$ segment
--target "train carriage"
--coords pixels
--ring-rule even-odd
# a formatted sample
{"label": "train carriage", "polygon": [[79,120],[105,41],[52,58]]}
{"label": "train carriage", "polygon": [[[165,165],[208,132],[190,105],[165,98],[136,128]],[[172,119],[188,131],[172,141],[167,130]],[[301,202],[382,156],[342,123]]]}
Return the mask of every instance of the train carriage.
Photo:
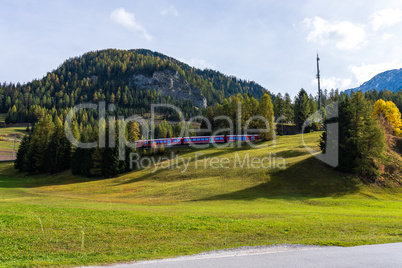
{"label": "train carriage", "polygon": [[241,141],[254,141],[259,139],[257,134],[251,134],[249,135],[228,135],[206,136],[182,137],[170,138],[158,139],[144,140],[140,140],[135,142],[137,148],[140,147],[150,147],[154,144],[158,147],[162,145],[166,146],[181,145],[198,144],[217,143],[221,143]]}

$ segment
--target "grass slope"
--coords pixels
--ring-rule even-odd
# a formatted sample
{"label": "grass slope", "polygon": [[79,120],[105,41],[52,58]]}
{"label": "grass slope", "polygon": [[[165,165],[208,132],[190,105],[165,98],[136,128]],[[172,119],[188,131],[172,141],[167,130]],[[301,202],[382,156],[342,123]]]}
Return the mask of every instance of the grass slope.
{"label": "grass slope", "polygon": [[8,127],[0,128],[0,136],[5,136],[9,135],[13,136],[10,138],[14,138],[14,134],[16,134],[18,138],[18,136],[23,136],[27,134],[26,127],[15,127],[11,126],[13,127]]}
{"label": "grass slope", "polygon": [[[0,164],[0,248],[0,266],[9,267],[40,266],[70,266],[86,264],[121,262],[165,257],[196,253],[207,250],[253,245],[292,243],[345,246],[402,241],[402,191],[398,188],[380,188],[362,185],[357,181],[333,170],[320,163],[307,153],[302,144],[301,135],[279,137],[275,145],[270,141],[267,148],[217,148],[182,152],[181,156],[190,163],[186,171],[184,165],[168,169],[146,169],[130,173],[111,179],[98,180],[75,177],[68,172],[54,175],[37,175],[17,174],[10,163]],[[235,160],[249,155],[251,159],[261,159],[271,154],[285,159],[287,168],[283,170],[234,166],[212,168],[220,165],[211,163],[211,158]],[[318,133],[305,135],[307,145],[316,148]],[[166,161],[158,164],[167,166],[170,162]]]}
{"label": "grass slope", "polygon": [[4,153],[4,151],[8,151],[8,152],[12,153],[14,149],[15,148],[15,151],[19,151],[18,150],[20,143],[19,141],[15,142],[15,147],[14,146],[14,140],[0,140],[0,151],[3,151],[0,153]]}

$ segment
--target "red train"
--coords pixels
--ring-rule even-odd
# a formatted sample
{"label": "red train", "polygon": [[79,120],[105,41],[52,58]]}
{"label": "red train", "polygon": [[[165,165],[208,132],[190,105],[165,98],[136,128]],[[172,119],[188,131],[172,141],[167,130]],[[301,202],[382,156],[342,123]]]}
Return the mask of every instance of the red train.
{"label": "red train", "polygon": [[252,134],[250,135],[230,135],[208,136],[199,136],[191,137],[171,138],[157,139],[147,140],[140,140],[135,142],[136,147],[149,147],[154,144],[158,146],[162,145],[167,146],[180,145],[197,144],[216,143],[220,143],[240,141],[255,141],[259,139],[259,135]]}

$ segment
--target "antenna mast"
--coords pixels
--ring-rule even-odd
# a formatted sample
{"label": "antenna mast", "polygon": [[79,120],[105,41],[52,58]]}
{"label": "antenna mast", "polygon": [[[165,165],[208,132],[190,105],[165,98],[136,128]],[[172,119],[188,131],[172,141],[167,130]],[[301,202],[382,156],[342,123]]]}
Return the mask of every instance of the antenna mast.
{"label": "antenna mast", "polygon": [[319,63],[320,59],[318,55],[318,51],[317,54],[317,77],[316,75],[318,82],[318,108],[320,115],[321,113],[321,97],[322,95],[320,85],[320,76]]}

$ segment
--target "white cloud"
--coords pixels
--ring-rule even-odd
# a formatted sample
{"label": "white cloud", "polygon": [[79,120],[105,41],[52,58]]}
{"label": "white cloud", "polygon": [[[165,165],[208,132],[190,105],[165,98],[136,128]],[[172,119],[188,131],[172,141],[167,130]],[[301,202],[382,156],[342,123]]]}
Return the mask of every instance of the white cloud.
{"label": "white cloud", "polygon": [[392,62],[387,62],[375,64],[363,64],[359,66],[353,65],[348,67],[352,72],[355,76],[359,85],[369,80],[373,77],[379,73],[389,70],[394,69],[398,69],[402,68],[402,62],[394,61]]}
{"label": "white cloud", "polygon": [[387,33],[383,34],[382,39],[384,41],[386,41],[394,37],[394,34],[390,34]]}
{"label": "white cloud", "polygon": [[121,25],[127,29],[134,32],[138,32],[142,34],[142,35],[146,40],[151,41],[153,38],[146,30],[138,21],[136,21],[134,13],[131,13],[127,12],[124,8],[120,8],[115,10],[110,14],[110,18],[116,23]]}
{"label": "white cloud", "polygon": [[382,28],[391,26],[401,21],[402,21],[402,10],[398,9],[385,9],[376,12],[371,15],[371,23],[373,30],[377,30]]}
{"label": "white cloud", "polygon": [[337,89],[335,88],[341,89],[345,89],[349,88],[352,83],[352,79],[348,78],[343,78],[332,77],[328,78],[323,78],[321,81],[321,87],[324,89]]}
{"label": "white cloud", "polygon": [[203,59],[191,58],[189,59],[178,59],[181,61],[191,66],[201,69],[216,69],[216,67],[212,64]]}
{"label": "white cloud", "polygon": [[[322,89],[329,89],[327,90],[334,89],[338,89],[342,90],[347,89],[351,86],[352,82],[352,79],[348,78],[328,77],[330,78],[321,78],[320,83]],[[317,84],[317,80],[315,79],[314,78],[311,82],[311,84],[316,86]]]}
{"label": "white cloud", "polygon": [[337,48],[343,50],[349,50],[358,49],[362,47],[365,42],[366,36],[366,32],[361,25],[354,24],[348,21],[334,22],[330,22],[320,17],[317,16],[311,19],[309,18],[304,18],[303,23],[311,30],[307,37],[307,42],[316,42],[322,45],[334,43]]}
{"label": "white cloud", "polygon": [[167,8],[161,11],[160,14],[165,16],[168,15],[178,16],[179,14],[175,7],[172,5],[170,6],[168,7],[170,8]]}

